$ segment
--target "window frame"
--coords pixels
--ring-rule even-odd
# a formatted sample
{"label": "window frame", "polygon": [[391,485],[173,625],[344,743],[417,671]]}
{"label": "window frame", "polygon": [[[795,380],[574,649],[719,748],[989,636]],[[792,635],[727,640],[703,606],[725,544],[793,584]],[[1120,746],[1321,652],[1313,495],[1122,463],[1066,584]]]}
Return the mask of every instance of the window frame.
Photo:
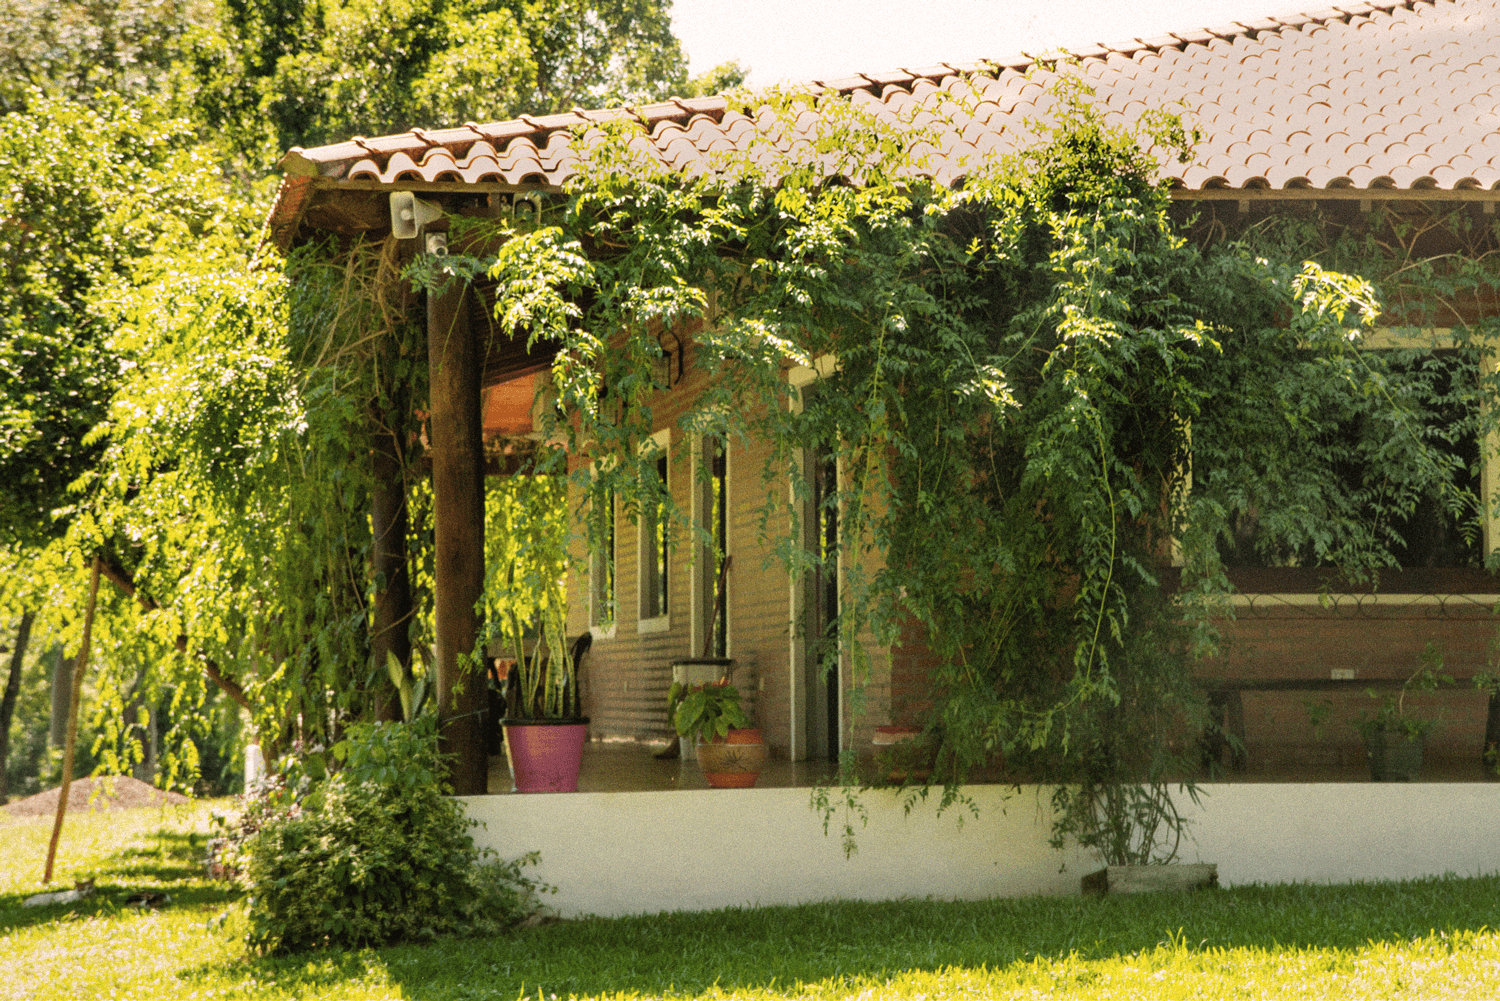
{"label": "window frame", "polygon": [[[1330,593],[1321,589],[1292,591],[1276,590],[1237,591],[1230,596],[1232,605],[1239,608],[1263,608],[1269,605],[1334,608],[1341,605],[1397,607],[1467,603],[1489,607],[1500,603],[1500,581],[1493,593],[1444,590],[1422,593],[1414,591],[1361,593],[1346,592]],[[1500,543],[1500,513],[1496,510],[1500,496],[1500,431],[1490,431],[1479,444],[1479,488],[1486,513],[1482,523],[1481,543],[1483,553],[1487,558]],[[1365,349],[1381,351],[1408,350],[1444,350],[1458,347],[1451,327],[1378,327],[1364,338]],[[1484,355],[1482,375],[1491,375],[1500,370],[1500,350],[1492,350]],[[1456,575],[1465,571],[1454,568],[1448,571]]]}
{"label": "window frame", "polygon": [[[589,573],[588,590],[589,628],[596,639],[612,639],[615,635],[619,617],[618,564],[618,501],[612,489],[605,489],[603,498],[609,509],[603,512],[591,508],[590,517],[604,522],[597,539],[594,534],[594,525],[590,525],[589,542]],[[601,615],[600,600],[606,581],[609,594],[609,616]],[[591,503],[598,503],[600,498],[596,495]]]}
{"label": "window frame", "polygon": [[[790,756],[794,761],[822,757],[822,748],[817,745],[826,737],[809,715],[819,711],[820,697],[808,683],[810,644],[805,634],[803,618],[808,598],[808,575],[792,571],[789,575],[788,627],[789,643]],[[811,366],[794,365],[786,374],[789,412],[796,414],[803,411],[802,391],[822,380],[831,377],[837,369],[837,356],[830,353],[817,357]],[[797,497],[795,482],[799,478],[806,484],[808,475],[806,450],[797,448],[791,458],[792,468],[796,475],[788,478],[788,506],[802,511],[799,545],[810,545],[811,523],[806,516],[808,504]],[[842,694],[847,690],[848,668],[841,653],[838,662],[838,691]],[[845,569],[840,559],[837,580],[838,594],[843,595]],[[845,749],[846,731],[839,725],[837,735],[840,754]],[[844,475],[840,458],[836,475]],[[841,715],[846,710],[841,704],[838,711]]]}
{"label": "window frame", "polygon": [[[637,632],[642,633],[668,632],[671,628],[670,590],[671,586],[671,532],[664,511],[660,510],[649,516],[643,505],[637,516]],[[656,454],[664,488],[670,496],[672,465],[670,454],[671,440],[670,428],[655,433],[641,445],[641,456]]]}
{"label": "window frame", "polygon": [[[726,658],[732,656],[730,593],[730,574],[723,574],[723,596],[718,593],[719,576],[714,549],[722,547],[721,552],[726,559],[730,556],[732,471],[728,442],[707,433],[693,438],[691,456],[693,472],[691,521],[700,534],[694,541],[695,550],[692,565],[692,617],[689,648],[695,655],[708,648],[708,656]],[[719,519],[714,518],[714,495],[716,491],[716,475],[713,465],[716,455],[714,445],[723,449],[722,508]],[[710,622],[715,622],[715,636],[712,644],[708,633]],[[718,616],[713,611],[722,598]]]}

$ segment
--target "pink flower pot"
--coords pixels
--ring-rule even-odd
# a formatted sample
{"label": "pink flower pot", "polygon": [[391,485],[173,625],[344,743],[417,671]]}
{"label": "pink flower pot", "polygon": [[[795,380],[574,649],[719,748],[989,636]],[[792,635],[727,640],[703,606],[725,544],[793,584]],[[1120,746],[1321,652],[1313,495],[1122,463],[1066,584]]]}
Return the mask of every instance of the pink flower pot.
{"label": "pink flower pot", "polygon": [[503,720],[506,752],[514,782],[514,791],[523,793],[540,792],[577,792],[583,747],[586,739],[588,718],[561,720]]}

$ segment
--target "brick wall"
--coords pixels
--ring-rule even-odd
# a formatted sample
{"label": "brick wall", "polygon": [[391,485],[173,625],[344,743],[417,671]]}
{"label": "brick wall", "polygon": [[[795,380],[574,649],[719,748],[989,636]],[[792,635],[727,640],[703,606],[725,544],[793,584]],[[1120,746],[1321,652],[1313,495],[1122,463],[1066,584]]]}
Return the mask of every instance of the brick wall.
{"label": "brick wall", "polygon": [[[1347,601],[1328,609],[1314,603],[1290,605],[1259,597],[1253,607],[1240,610],[1236,621],[1225,628],[1226,653],[1219,662],[1203,666],[1199,673],[1207,677],[1292,678],[1327,679],[1334,668],[1354,671],[1356,679],[1404,679],[1418,668],[1420,655],[1430,640],[1444,653],[1444,670],[1459,678],[1490,669],[1497,627],[1489,609],[1459,599],[1443,603],[1401,603],[1402,596],[1386,595],[1376,604]],[[1379,703],[1357,688],[1346,692],[1244,692],[1245,741],[1252,766],[1359,764],[1365,758],[1355,725],[1362,714],[1371,714]],[[1469,686],[1454,690],[1409,696],[1407,701],[1429,717],[1436,715],[1440,723],[1428,740],[1428,755],[1449,760],[1477,760],[1483,742],[1488,697]],[[1327,707],[1327,720],[1314,727],[1308,703]]]}
{"label": "brick wall", "polygon": [[[736,661],[734,682],[747,694],[754,722],[763,729],[773,754],[783,758],[792,755],[793,714],[799,713],[792,669],[793,632],[792,581],[773,548],[791,529],[784,503],[788,491],[786,472],[768,468],[770,443],[733,440],[728,448],[728,548],[733,561],[726,578],[729,656]],[[613,637],[597,634],[582,677],[584,712],[590,716],[593,739],[665,740],[671,735],[666,712],[672,660],[704,654],[693,632],[692,545],[678,529],[668,576],[669,627],[659,632],[640,632],[638,596],[640,568],[638,529],[622,515],[617,519],[615,563],[618,612]],[[677,425],[704,385],[704,373],[691,364],[692,345],[686,347],[689,363],[682,382],[652,403],[657,430],[671,428],[668,468],[669,489],[679,507],[688,512],[694,483],[692,439]],[[890,657],[863,637],[871,671],[863,686],[863,714],[852,719],[848,694],[843,704],[855,747],[867,746],[873,726],[888,723],[890,698]],[[589,629],[588,577],[577,575],[569,581],[570,636]],[[586,567],[586,534],[580,524],[574,534],[573,555]],[[763,523],[768,494],[778,502]],[[574,496],[570,506],[577,512],[580,498]]]}

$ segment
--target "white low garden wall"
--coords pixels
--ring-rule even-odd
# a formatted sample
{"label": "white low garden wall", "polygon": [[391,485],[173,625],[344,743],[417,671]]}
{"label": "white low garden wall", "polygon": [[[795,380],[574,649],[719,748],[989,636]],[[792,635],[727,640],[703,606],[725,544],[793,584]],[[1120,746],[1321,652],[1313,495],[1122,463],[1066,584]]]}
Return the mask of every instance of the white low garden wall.
{"label": "white low garden wall", "polygon": [[[562,916],[628,914],[840,899],[967,898],[1078,893],[1080,877],[1098,864],[1078,851],[1057,852],[1046,845],[1051,823],[1048,789],[978,786],[965,789],[981,811],[977,819],[957,806],[939,818],[932,803],[919,803],[908,816],[892,792],[862,793],[869,823],[857,827],[858,853],[846,860],[839,835],[842,813],[824,834],[821,815],[811,810],[806,788],[469,796],[464,802],[469,815],[483,824],[475,840],[509,858],[537,849],[543,854],[537,875],[560,890],[549,902]],[[1399,879],[1454,872],[1466,876],[1500,869],[1500,785],[1476,784],[1233,784],[1204,786],[1202,810],[1186,804],[1196,823],[1180,860],[1216,862],[1222,883]]]}

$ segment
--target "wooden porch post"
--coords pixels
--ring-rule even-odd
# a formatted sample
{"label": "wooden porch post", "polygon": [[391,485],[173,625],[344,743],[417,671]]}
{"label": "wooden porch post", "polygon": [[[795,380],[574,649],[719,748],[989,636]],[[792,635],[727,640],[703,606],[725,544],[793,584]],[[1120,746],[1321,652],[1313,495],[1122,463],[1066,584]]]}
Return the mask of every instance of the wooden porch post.
{"label": "wooden porch post", "polygon": [[464,666],[477,641],[478,619],[475,608],[483,593],[484,572],[483,466],[480,389],[481,367],[466,311],[467,283],[455,278],[442,291],[429,292],[427,305],[430,399],[429,449],[432,455],[435,535],[435,635],[436,688],[441,751],[453,755],[449,779],[456,795],[474,795],[487,793],[488,766],[484,729],[486,702],[485,677],[476,664]]}

